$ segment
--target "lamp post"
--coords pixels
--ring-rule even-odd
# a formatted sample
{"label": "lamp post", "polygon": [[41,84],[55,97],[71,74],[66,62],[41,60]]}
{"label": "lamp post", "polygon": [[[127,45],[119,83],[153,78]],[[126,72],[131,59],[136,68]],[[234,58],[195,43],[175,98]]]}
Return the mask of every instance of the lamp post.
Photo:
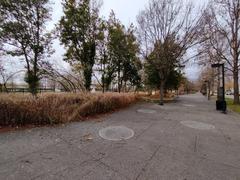
{"label": "lamp post", "polygon": [[222,110],[224,114],[225,112],[226,114],[227,106],[225,98],[225,78],[224,67],[224,63],[218,63],[216,64],[212,64],[212,68],[217,68],[222,67],[222,88],[221,86],[218,90],[218,97],[216,102],[216,106],[217,110]]}

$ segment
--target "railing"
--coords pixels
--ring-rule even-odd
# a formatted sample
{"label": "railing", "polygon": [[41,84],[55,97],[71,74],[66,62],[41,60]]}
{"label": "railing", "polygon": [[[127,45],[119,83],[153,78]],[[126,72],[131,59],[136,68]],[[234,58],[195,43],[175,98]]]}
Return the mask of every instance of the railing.
{"label": "railing", "polygon": [[[6,88],[8,89],[4,91],[0,89],[0,92],[16,93],[28,93],[30,92],[29,88]],[[55,89],[49,88],[40,88],[36,90],[39,92],[37,93],[51,92],[55,92]]]}

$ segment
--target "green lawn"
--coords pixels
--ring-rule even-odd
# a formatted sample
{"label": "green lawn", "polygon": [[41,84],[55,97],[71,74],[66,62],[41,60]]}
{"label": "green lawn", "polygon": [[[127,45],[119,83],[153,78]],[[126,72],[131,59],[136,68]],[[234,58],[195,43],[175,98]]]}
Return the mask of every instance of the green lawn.
{"label": "green lawn", "polygon": [[235,112],[240,113],[240,105],[235,105],[233,104],[233,100],[228,98],[226,98],[227,104],[229,109],[230,109]]}

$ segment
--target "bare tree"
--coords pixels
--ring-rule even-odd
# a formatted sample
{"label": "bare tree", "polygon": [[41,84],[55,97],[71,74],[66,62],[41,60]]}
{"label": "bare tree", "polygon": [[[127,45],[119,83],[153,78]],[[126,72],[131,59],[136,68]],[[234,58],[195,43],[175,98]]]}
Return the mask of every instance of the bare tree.
{"label": "bare tree", "polygon": [[[194,8],[192,4],[187,4],[182,1],[174,0],[150,0],[148,5],[139,15],[137,19],[138,25],[139,39],[142,45],[142,52],[145,59],[148,60],[148,58],[155,50],[155,58],[151,62],[157,69],[161,78],[160,83],[160,104],[163,105],[163,91],[167,76],[173,68],[177,68],[175,64],[181,65],[190,60],[182,58],[186,55],[188,49],[196,45],[196,37],[198,33],[197,28],[199,18],[193,16],[193,10]],[[192,59],[195,55],[191,57]]]}
{"label": "bare tree", "polygon": [[226,65],[228,70],[232,73],[234,81],[234,104],[240,104],[239,97],[239,72],[240,64],[239,60],[240,50],[240,0],[212,0],[208,5],[206,9],[203,13],[203,17],[202,22],[204,25],[202,29],[202,36],[205,40],[203,44],[209,49],[210,54],[214,54],[217,62],[223,61]]}
{"label": "bare tree", "polygon": [[[210,64],[221,63],[221,59],[215,51],[214,49],[205,37],[201,37],[200,39],[201,41],[200,46],[198,49],[199,55],[197,58],[198,65],[204,68],[204,71],[208,71],[208,75],[207,76],[202,74],[200,74],[200,78],[206,78],[204,79],[210,81],[211,85],[211,89],[214,90],[215,84],[215,80],[217,76],[217,89],[221,88],[220,87],[221,81],[221,76],[220,78],[221,70],[219,66],[217,69],[212,69]],[[212,90],[212,95],[214,95],[214,93]],[[203,40],[204,39],[206,40]]]}

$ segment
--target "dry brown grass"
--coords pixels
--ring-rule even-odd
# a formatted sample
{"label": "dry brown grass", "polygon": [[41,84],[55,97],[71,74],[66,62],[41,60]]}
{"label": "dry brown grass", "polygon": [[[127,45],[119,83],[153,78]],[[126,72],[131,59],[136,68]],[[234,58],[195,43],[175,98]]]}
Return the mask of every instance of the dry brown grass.
{"label": "dry brown grass", "polygon": [[84,120],[88,116],[92,116],[97,114],[110,112],[127,106],[133,103],[137,100],[136,96],[133,94],[120,94],[116,93],[96,94],[78,94],[63,93],[59,94],[47,94],[41,95],[36,99],[30,95],[16,94],[0,94],[0,126],[13,126],[36,125],[43,125],[65,123],[75,121],[79,121]]}

